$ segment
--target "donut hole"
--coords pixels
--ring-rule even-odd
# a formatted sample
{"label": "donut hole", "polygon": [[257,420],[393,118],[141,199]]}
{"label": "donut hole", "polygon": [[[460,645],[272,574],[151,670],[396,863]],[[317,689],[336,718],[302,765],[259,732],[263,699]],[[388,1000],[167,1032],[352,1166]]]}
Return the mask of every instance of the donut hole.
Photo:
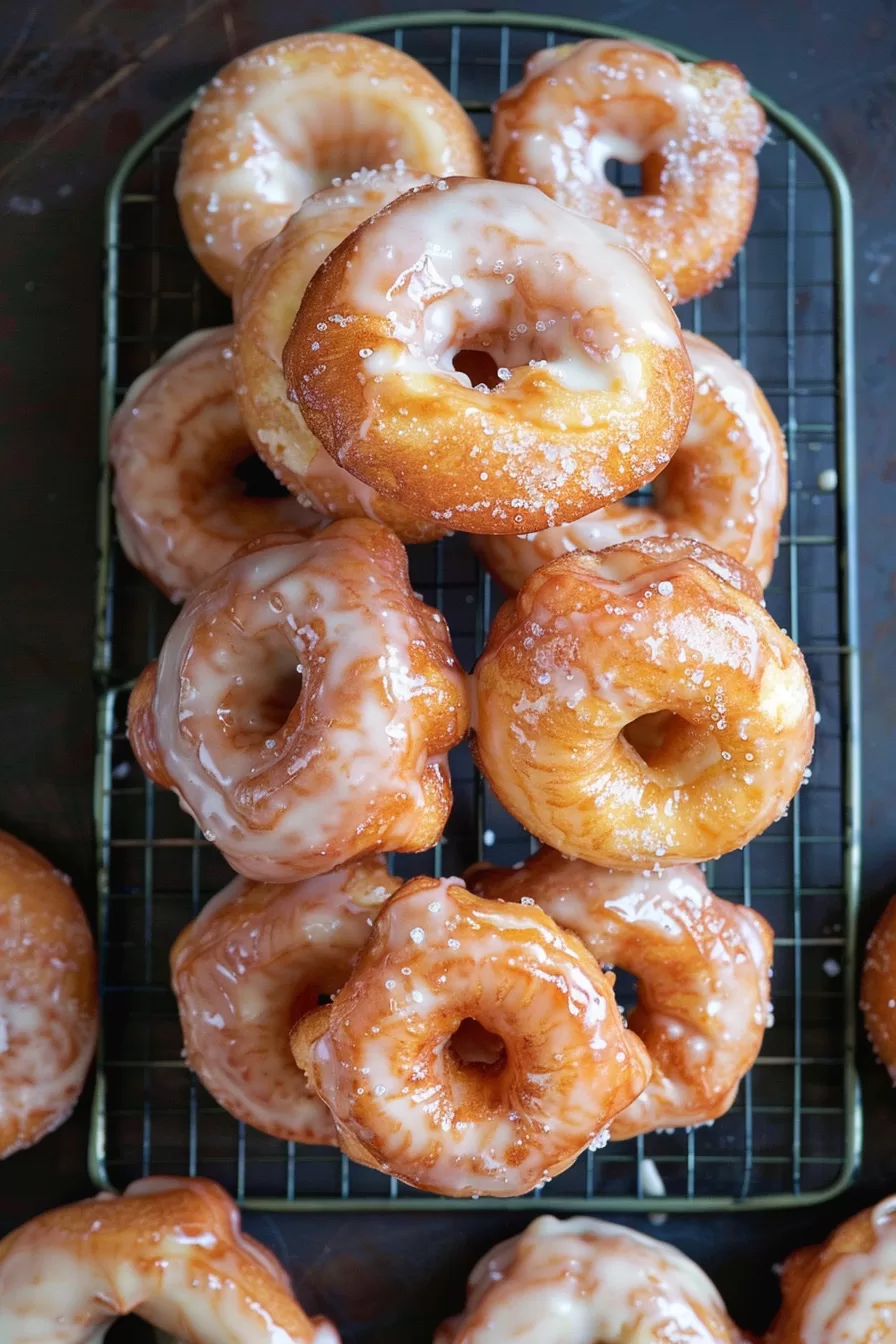
{"label": "donut hole", "polygon": [[647,194],[644,184],[643,165],[641,161],[631,163],[616,158],[612,158],[606,161],[604,171],[608,181],[617,187],[626,197],[633,197]]}
{"label": "donut hole", "polygon": [[273,628],[256,634],[241,646],[238,675],[232,678],[228,691],[218,707],[217,717],[237,748],[255,747],[274,738],[287,722],[301,693],[303,681],[301,670],[297,666],[295,648],[278,629]]}
{"label": "donut hole", "polygon": [[136,1315],[126,1315],[115,1318],[109,1329],[103,1333],[103,1339],[114,1344],[126,1344],[128,1340],[133,1344],[157,1344],[161,1336],[154,1331],[153,1327]]}
{"label": "donut hole", "polygon": [[631,1014],[638,1002],[638,979],[635,974],[618,965],[611,965],[603,964],[602,969],[614,976],[613,992],[620,1009],[626,1018]]}
{"label": "donut hole", "polygon": [[[310,137],[310,157],[315,169],[308,172],[312,192],[320,191],[337,181],[349,179],[356,173],[370,172],[406,159],[412,155],[417,142],[413,135],[409,141],[406,109],[393,108],[385,101],[377,101],[374,117],[365,96],[360,100],[340,97],[336,108],[323,99],[315,114],[308,111],[301,120],[301,133]],[[291,138],[288,131],[285,140],[288,145]]]}
{"label": "donut hole", "polygon": [[455,371],[468,377],[473,387],[485,386],[491,391],[500,384],[501,380],[498,375],[498,365],[495,359],[487,350],[475,349],[463,349],[454,356],[452,363]]}
{"label": "donut hole", "polygon": [[661,756],[668,737],[673,727],[673,721],[685,722],[668,710],[659,710],[636,718],[625,726],[622,736],[649,767],[657,763]]}
{"label": "donut hole", "polygon": [[507,1051],[503,1038],[489,1030],[474,1018],[463,1018],[448,1042],[448,1051],[455,1066],[462,1070],[473,1070],[484,1073],[497,1073],[502,1071],[507,1061]]}
{"label": "donut hole", "polygon": [[[444,353],[450,356],[452,371],[465,377],[475,390],[492,392],[502,387],[509,379],[514,370],[560,364],[565,370],[564,376],[575,375],[578,362],[593,378],[594,372],[592,358],[581,345],[582,333],[576,332],[576,323],[564,317],[543,317],[514,293],[504,312],[501,326],[480,331],[473,329],[459,332],[455,338],[459,346],[452,355],[451,347]],[[602,334],[591,334],[594,345],[601,346]],[[501,282],[504,278],[503,272],[493,278]]]}
{"label": "donut hole", "polygon": [[235,466],[233,474],[244,495],[250,498],[268,499],[289,497],[289,491],[281,483],[254,451],[247,449],[247,456]]}
{"label": "donut hole", "polygon": [[622,730],[621,737],[629,749],[639,760],[646,771],[659,783],[669,788],[685,787],[721,760],[721,749],[714,734],[703,730],[676,713],[668,710],[658,710],[643,715],[629,722]]}

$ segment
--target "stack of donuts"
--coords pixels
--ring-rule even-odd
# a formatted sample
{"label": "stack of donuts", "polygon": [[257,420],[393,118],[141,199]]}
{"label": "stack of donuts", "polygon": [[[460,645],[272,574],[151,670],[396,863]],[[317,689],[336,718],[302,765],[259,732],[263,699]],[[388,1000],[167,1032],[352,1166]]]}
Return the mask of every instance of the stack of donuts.
{"label": "stack of donuts", "polygon": [[[784,814],[811,761],[816,707],[803,657],[764,607],[788,490],[784,436],[759,386],[723,349],[680,327],[675,308],[724,280],[752,222],[765,117],[735,66],[687,63],[635,41],[591,40],[538,52],[496,106],[487,147],[460,105],[410,56],[359,36],[315,34],[278,41],[231,62],[201,94],[185,137],[175,192],[195,259],[233,302],[233,324],[187,336],[132,385],[111,425],[118,539],[128,559],[182,609],[129,698],[129,742],[147,777],[175,795],[236,874],[177,938],[169,958],[189,1065],[230,1114],[272,1136],[326,1146],[415,1187],[449,1196],[522,1196],[568,1168],[583,1151],[655,1131],[708,1124],[731,1108],[769,1023],[773,932],[758,912],[713,894],[700,865],[745,845]],[[37,1220],[0,1244],[0,1338],[90,1339],[129,1309],[180,1337],[337,1341],[333,1326],[304,1316],[275,1260],[242,1233],[230,1197],[206,1180],[156,1178]],[[465,1312],[439,1330],[438,1343],[534,1338],[677,1339],[731,1344],[742,1339],[712,1285],[685,1257],[617,1226],[543,1218],[476,1267]],[[97,1032],[94,951],[82,913],[65,880],[27,846],[0,836],[0,1158],[62,1123],[83,1085]],[[852,1280],[895,1278],[892,1200],[787,1263],[774,1343],[834,1341]],[[477,767],[506,811],[539,843],[514,869],[478,863],[460,877],[394,877],[388,855],[432,852],[453,807],[448,753],[469,735]],[[474,669],[460,666],[445,619],[412,590],[406,548],[434,542],[460,531],[505,595]],[[896,1077],[896,904],[872,942],[863,993],[874,1042]],[[255,452],[287,490],[279,498],[250,498],[234,470]],[[627,197],[605,176],[609,159],[642,164],[642,194]],[[637,1001],[626,1017],[617,1001],[615,967],[637,977]]]}
{"label": "stack of donuts", "polygon": [[[762,392],[742,366],[699,334],[682,332],[674,308],[725,277],[752,219],[765,117],[735,67],[689,64],[635,42],[594,40],[537,53],[496,106],[488,147],[456,101],[408,55],[358,36],[319,34],[279,41],[233,61],[201,94],[184,141],[175,194],[195,258],[233,300],[233,325],[188,336],[132,387],[112,422],[118,536],[128,557],[183,608],[130,697],[129,738],[144,772],[177,798],[238,875],[177,938],[170,960],[189,1064],[230,1113],[268,1133],[301,1143],[338,1144],[348,1156],[417,1187],[451,1196],[524,1195],[569,1166],[583,1150],[659,1129],[702,1125],[725,1113],[758,1053],[770,1012],[771,929],[757,912],[713,895],[699,865],[745,844],[785,812],[813,751],[814,700],[802,655],[764,608],[788,488],[783,434]],[[542,846],[521,868],[398,882],[387,855],[429,852],[440,840],[453,803],[447,754],[470,733],[475,761],[500,803]],[[506,595],[474,669],[460,667],[445,620],[411,590],[406,547],[428,543],[462,531]],[[249,498],[233,471],[254,450],[288,490],[284,498]],[[604,176],[609,157],[643,162],[643,195],[627,198]],[[626,1022],[615,994],[615,966],[638,977],[638,999]]]}

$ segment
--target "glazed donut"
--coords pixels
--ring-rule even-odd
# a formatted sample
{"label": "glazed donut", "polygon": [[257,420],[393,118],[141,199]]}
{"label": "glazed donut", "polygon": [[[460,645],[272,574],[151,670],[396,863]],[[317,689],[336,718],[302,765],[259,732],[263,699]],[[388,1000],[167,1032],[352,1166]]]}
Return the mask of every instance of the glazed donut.
{"label": "glazed donut", "polygon": [[166,638],[158,661],[147,666],[130,695],[128,733],[138,763],[158,785],[176,790],[183,807],[239,873],[263,881],[289,881],[326,872],[363,855],[388,850],[420,852],[438,842],[452,799],[445,755],[467,732],[469,713],[467,681],[454,656],[443,618],[413,595],[408,578],[406,552],[392,532],[369,519],[338,521],[310,539],[267,537],[228,564],[191,597]]}
{"label": "glazed donut", "polygon": [[475,759],[504,807],[545,844],[605,867],[632,869],[704,861],[742,846],[782,815],[804,777],[814,742],[814,698],[802,654],[760,605],[756,578],[720,552],[683,538],[648,538],[593,554],[573,553],[538,569],[498,613],[473,677]]}
{"label": "glazed donut", "polygon": [[718,898],[708,888],[699,867],[685,866],[654,873],[613,872],[544,848],[516,869],[477,865],[465,878],[471,889],[485,896],[514,902],[530,897],[563,929],[576,933],[599,963],[622,966],[638,979],[638,1002],[627,1018],[629,1027],[641,1038],[651,1058],[652,1074],[646,1089],[610,1125],[610,1139],[625,1139],[654,1130],[693,1126],[713,1121],[732,1107],[741,1079],[755,1063],[770,1014],[769,990],[774,936],[766,920],[754,910]]}
{"label": "glazed donut", "polygon": [[[454,177],[406,194],[369,219],[333,251],[310,281],[283,354],[284,375],[312,431],[331,455],[353,475],[422,516],[468,532],[520,532],[567,522],[621,497],[656,475],[670,460],[686,429],[693,396],[693,378],[676,317],[649,273],[616,233],[562,209],[534,188]],[[483,363],[496,375],[488,387]]]}
{"label": "glazed donut", "polygon": [[[758,187],[756,156],[766,134],[765,116],[737,67],[721,62],[682,63],[668,52],[638,42],[615,39],[594,39],[538,51],[527,62],[522,82],[502,95],[495,107],[490,149],[494,176],[535,185],[564,206],[618,228],[650,268],[673,302],[684,302],[710,291],[726,277],[752,223]],[[630,198],[606,179],[606,166],[609,159],[641,165],[642,194]]]}
{"label": "glazed donut", "polygon": [[172,986],[177,999],[188,1062],[212,1096],[232,1115],[266,1133],[288,1140],[316,1144],[336,1144],[335,1130],[327,1108],[309,1088],[293,1061],[288,1042],[290,1027],[312,1007],[317,1008],[320,993],[332,994],[345,982],[355,957],[369,936],[377,909],[402,883],[388,873],[385,860],[376,856],[356,861],[329,874],[284,886],[251,882],[238,877],[206,905],[198,917],[182,931],[171,951]]}
{"label": "glazed donut", "polygon": [[619,1225],[581,1216],[562,1220],[542,1215],[521,1234],[496,1246],[477,1263],[468,1280],[466,1306],[460,1315],[444,1323],[435,1334],[433,1344],[484,1344],[511,1340],[516,1344],[661,1344],[742,1344],[743,1337],[728,1316],[718,1291],[701,1269],[674,1247]]}
{"label": "glazed donut", "polygon": [[176,344],[133,384],[112,420],[109,433],[109,456],[115,471],[114,501],[119,540],[129,561],[176,602],[182,602],[198,584],[207,579],[248,542],[267,533],[290,530],[309,532],[321,519],[292,499],[249,498],[232,470],[254,451],[234,398],[230,362],[233,327],[196,332]]}
{"label": "glazed donut", "polygon": [[495,536],[475,538],[473,545],[497,580],[510,592],[517,591],[529,574],[546,562],[575,550],[596,551],[646,535],[686,534],[728,554],[755,573],[763,587],[769,583],[776,555],[781,519],[787,500],[786,448],[782,431],[761,389],[743,367],[707,339],[686,331],[684,341],[694,369],[695,394],[689,427],[671,463],[653,482],[654,506],[634,508],[621,501],[571,524],[521,536]]}
{"label": "glazed donut", "polygon": [[468,892],[459,880],[419,877],[407,883],[384,906],[346,984],[329,1005],[305,1016],[291,1032],[294,1057],[333,1115],[341,1147],[352,1158],[424,1190],[457,1197],[484,1194],[500,1197],[520,1195],[567,1168],[588,1145],[602,1146],[606,1124],[643,1090],[650,1072],[642,1042],[624,1028],[609,981],[577,938],[560,930],[540,909],[489,901]]}
{"label": "glazed donut", "polygon": [[227,1339],[249,1344],[340,1344],[337,1330],[322,1318],[309,1319],[294,1298],[285,1270],[266,1248],[242,1231],[237,1206],[218,1184],[202,1178],[151,1177],[133,1182],[122,1196],[103,1195],[42,1214],[0,1241],[0,1338],[7,1344],[90,1344],[101,1339],[114,1319],[132,1312],[188,1344],[220,1344]]}
{"label": "glazed donut", "polygon": [[34,1144],[67,1120],[80,1095],[94,1054],[98,1016],[96,961],[92,935],[82,907],[68,879],[37,852],[8,834],[0,831],[0,1160]]}
{"label": "glazed donut", "polygon": [[896,1309],[896,1196],[891,1196],[843,1223],[819,1246],[800,1249],[786,1259],[780,1278],[782,1306],[766,1338],[768,1344],[874,1344],[892,1340]]}
{"label": "glazed donut", "polygon": [[867,1033],[877,1055],[896,1084],[896,897],[892,897],[868,941],[861,982],[860,1005],[863,1012]]}
{"label": "glazed donut", "polygon": [[288,396],[282,369],[282,351],[302,296],[312,275],[329,252],[364,220],[402,193],[432,179],[395,168],[357,174],[310,197],[275,238],[254,251],[241,272],[233,299],[238,316],[233,345],[233,367],[236,396],[246,426],[259,453],[282,483],[305,504],[323,514],[339,517],[367,515],[387,524],[406,542],[431,540],[443,535],[446,529],[409,513],[399,502],[383,497],[339,466],[308,429],[297,405]]}
{"label": "glazed donut", "polygon": [[449,92],[413,58],[389,46],[358,35],[321,32],[290,37],[261,46],[231,61],[202,92],[186,132],[175,188],[183,229],[196,259],[218,286],[229,294],[241,265],[252,249],[276,235],[309,194],[354,171],[402,161],[415,170],[436,175],[485,173],[482,145],[472,122]]}

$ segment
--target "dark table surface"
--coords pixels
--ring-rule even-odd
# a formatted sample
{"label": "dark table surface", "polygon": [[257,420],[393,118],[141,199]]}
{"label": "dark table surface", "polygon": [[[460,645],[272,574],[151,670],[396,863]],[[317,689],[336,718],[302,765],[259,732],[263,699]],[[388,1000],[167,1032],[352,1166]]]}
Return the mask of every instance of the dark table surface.
{"label": "dark table surface", "polygon": [[[71,874],[89,904],[92,890],[93,693],[89,674],[93,606],[97,404],[100,340],[102,194],[122,153],[144,129],[236,53],[279,34],[387,10],[384,0],[283,5],[271,0],[25,0],[0,6],[0,411],[4,487],[0,500],[0,824],[36,844]],[[892,448],[896,250],[896,43],[889,0],[768,0],[605,3],[564,0],[565,13],[627,26],[738,63],[756,85],[806,120],[837,154],[851,183],[856,211],[858,455],[865,762],[863,935],[896,880],[892,815],[896,642],[896,459]],[[526,1223],[523,1214],[474,1212],[439,1215],[251,1216],[245,1221],[286,1260],[306,1306],[331,1313],[350,1341],[427,1340],[436,1321],[460,1303],[465,1274],[481,1251]],[[671,1218],[660,1228],[629,1220],[680,1245],[717,1278],[734,1314],[746,1327],[764,1328],[777,1298],[771,1266],[796,1245],[819,1238],[848,1213],[896,1188],[896,1097],[861,1043],[867,1147],[855,1188],[838,1200],[804,1211]],[[84,1161],[87,1121],[84,1105],[62,1131],[0,1167],[0,1235],[42,1209],[89,1193]]]}

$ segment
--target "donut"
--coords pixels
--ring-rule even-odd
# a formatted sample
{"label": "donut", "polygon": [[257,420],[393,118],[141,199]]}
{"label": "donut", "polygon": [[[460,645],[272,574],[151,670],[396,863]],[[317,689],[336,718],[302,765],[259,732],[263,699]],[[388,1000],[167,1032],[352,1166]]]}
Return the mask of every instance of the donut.
{"label": "donut", "polygon": [[892,897],[868,941],[860,988],[860,1005],[863,1012],[867,1033],[877,1055],[888,1071],[892,1080],[896,1085],[896,897]]}
{"label": "donut", "polygon": [[233,369],[237,400],[245,425],[259,454],[282,483],[306,505],[322,514],[339,517],[368,515],[392,527],[404,542],[434,540],[447,529],[409,513],[399,502],[380,495],[337,464],[309,430],[296,403],[289,399],[282,371],[282,351],[303,294],[312,275],[329,252],[369,216],[402,193],[431,179],[399,168],[358,173],[309,197],[276,237],[254,251],[241,272],[233,298],[238,315],[233,344]]}
{"label": "donut", "polygon": [[624,1027],[608,980],[580,941],[535,907],[490,901],[467,891],[459,880],[419,877],[405,884],[379,911],[371,937],[332,1003],[302,1018],[290,1034],[294,1058],[332,1114],[342,1149],[352,1158],[419,1188],[448,1196],[520,1196],[567,1168],[588,1145],[603,1146],[606,1125],[642,1091],[650,1074],[645,1049]]}
{"label": "donut", "polygon": [[197,332],[180,341],[132,385],[109,426],[109,456],[115,470],[114,501],[119,541],[129,561],[176,602],[182,602],[197,585],[207,579],[247,543],[267,533],[293,530],[298,534],[320,524],[320,518],[291,498],[249,498],[233,469],[254,452],[234,396],[230,366],[233,327]]}
{"label": "donut", "polygon": [[499,611],[473,675],[475,759],[502,805],[544,844],[601,866],[628,870],[708,860],[742,846],[782,815],[804,778],[814,742],[814,697],[802,654],[759,603],[757,580],[727,556],[686,538],[647,538],[592,554],[575,552],[539,568]]}
{"label": "donut", "polygon": [[[708,292],[725,279],[753,221],[758,187],[756,156],[767,134],[765,117],[738,68],[723,62],[684,63],[668,52],[631,40],[594,39],[538,51],[526,63],[523,80],[500,97],[495,107],[490,147],[492,173],[498,178],[535,185],[564,206],[619,229],[650,268],[673,302],[683,303]],[[642,193],[629,198],[606,178],[606,165],[612,159],[641,166]]]}
{"label": "donut", "polygon": [[239,1212],[234,1202],[216,1182],[200,1178],[154,1176],[134,1181],[120,1197],[104,1194],[39,1215],[0,1241],[0,1338],[7,1344],[86,1344],[101,1339],[115,1318],[134,1312],[155,1327],[191,1344],[219,1344],[226,1339],[258,1344],[340,1344],[337,1330],[321,1317],[310,1321],[295,1299],[285,1270],[268,1250],[241,1230]]}
{"label": "donut", "polygon": [[159,659],[144,669],[129,698],[128,733],[137,762],[158,785],[175,790],[183,807],[239,873],[260,881],[289,881],[314,876],[373,852],[427,850],[439,840],[452,801],[445,753],[466,735],[469,717],[467,680],[454,655],[442,616],[416,598],[409,584],[406,551],[391,531],[369,519],[337,521],[312,538],[270,537],[245,550],[192,595],[165,639]]}
{"label": "donut", "polygon": [[896,1196],[891,1196],[842,1223],[820,1246],[803,1248],[787,1257],[780,1275],[782,1305],[766,1338],[766,1344],[874,1344],[892,1340],[896,1309]]}
{"label": "donut", "polygon": [[610,1139],[625,1139],[655,1130],[694,1126],[714,1121],[733,1106],[741,1079],[755,1063],[770,1015],[769,989],[774,935],[766,920],[755,910],[720,899],[711,892],[699,867],[687,866],[640,874],[602,869],[544,848],[515,869],[478,865],[464,876],[471,889],[484,896],[515,902],[530,897],[562,928],[577,935],[599,963],[623,967],[638,979],[638,1004],[627,1015],[628,1026],[641,1038],[650,1056],[653,1071],[647,1087],[610,1125]]}
{"label": "donut", "polygon": [[535,531],[575,519],[634,490],[667,465],[686,431],[693,395],[693,378],[677,319],[658,286],[617,233],[564,210],[532,187],[454,177],[407,193],[366,221],[333,250],[309,283],[282,357],[287,384],[312,432],[342,467],[418,515],[470,533]]}
{"label": "donut", "polygon": [[512,1340],[516,1344],[592,1344],[596,1341],[620,1344],[743,1344],[743,1337],[729,1317],[717,1289],[699,1267],[676,1248],[619,1225],[587,1217],[564,1219],[541,1215],[520,1235],[498,1244],[477,1263],[468,1280],[466,1306],[460,1315],[444,1322],[436,1332],[433,1344],[481,1344]]}
{"label": "donut", "polygon": [[382,856],[359,859],[331,873],[288,885],[252,883],[239,876],[223,889],[180,934],[171,950],[171,975],[185,1041],[187,1062],[210,1094],[233,1116],[274,1137],[311,1144],[336,1144],[335,1130],[326,1107],[309,1089],[290,1052],[288,1038],[291,1027],[309,1008],[318,1006],[320,994],[332,994],[345,982],[355,957],[369,936],[377,909],[402,883],[390,875]]}
{"label": "donut", "polygon": [[474,537],[474,547],[494,576],[510,592],[518,591],[527,576],[542,564],[575,550],[596,551],[643,536],[679,534],[690,536],[724,552],[754,572],[764,587],[770,580],[777,551],[781,517],[787,502],[786,448],[782,431],[762,391],[746,370],[711,341],[687,331],[683,338],[695,372],[695,396],[688,430],[670,465],[653,481],[653,505],[635,508],[621,501],[565,526],[519,536]]}
{"label": "donut", "polygon": [[485,174],[483,148],[472,121],[439,81],[413,58],[389,46],[355,34],[320,32],[289,37],[259,47],[231,61],[202,91],[189,124],[180,157],[175,192],[186,238],[198,262],[219,287],[229,294],[241,265],[255,247],[275,236],[310,194],[353,171],[404,161],[411,169],[436,175]]}
{"label": "donut", "polygon": [[93,941],[85,913],[67,878],[36,851],[7,833],[0,832],[0,1160],[34,1144],[67,1120],[81,1093],[95,1051],[98,1017],[96,958]]}

